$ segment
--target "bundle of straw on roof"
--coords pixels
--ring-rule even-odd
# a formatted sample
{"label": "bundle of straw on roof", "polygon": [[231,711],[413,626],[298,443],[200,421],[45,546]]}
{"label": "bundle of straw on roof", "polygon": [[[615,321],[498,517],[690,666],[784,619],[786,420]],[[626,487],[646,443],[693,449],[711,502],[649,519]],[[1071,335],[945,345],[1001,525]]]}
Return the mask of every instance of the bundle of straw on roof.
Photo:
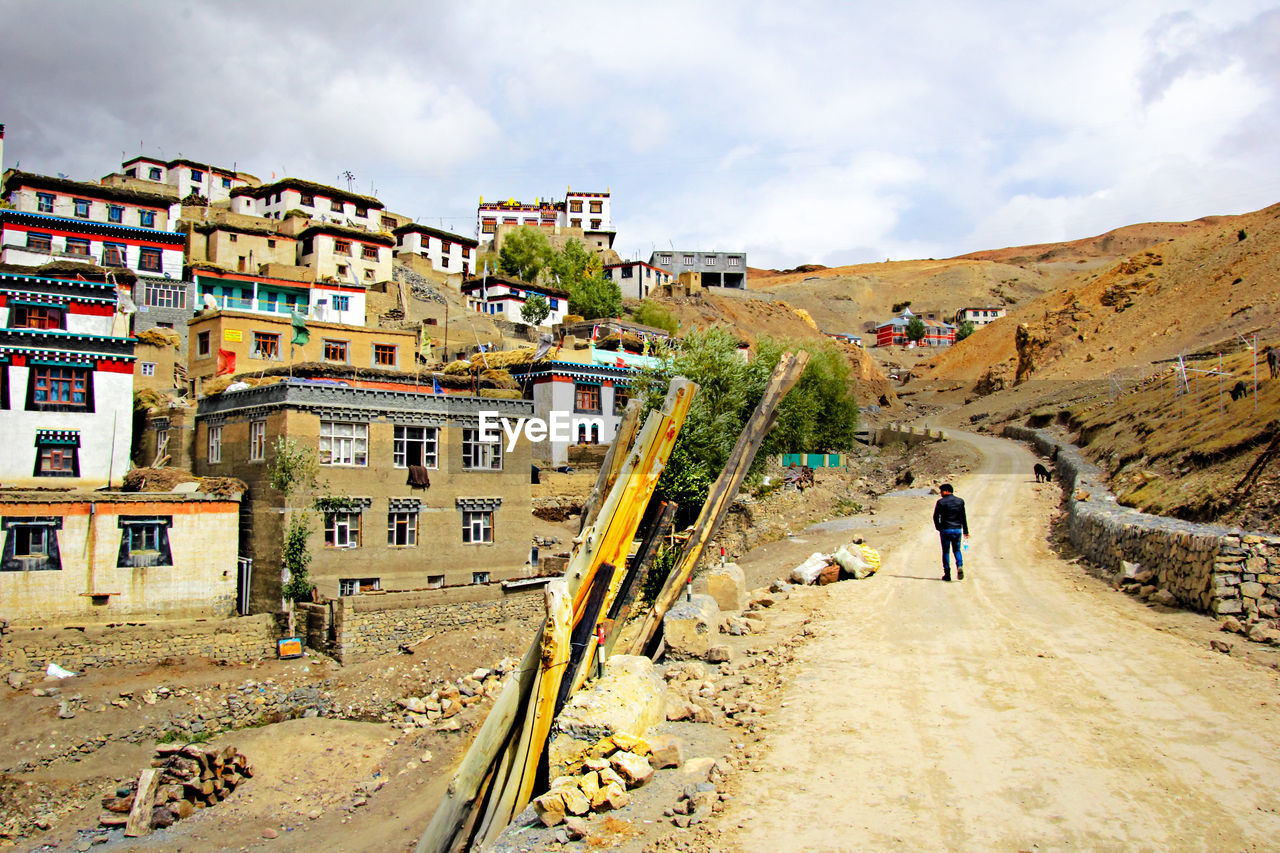
{"label": "bundle of straw on roof", "polygon": [[457,375],[470,372],[472,365],[471,361],[459,360],[448,363],[443,369],[443,372],[448,375]]}
{"label": "bundle of straw on roof", "polygon": [[179,346],[181,339],[180,335],[174,330],[157,327],[138,332],[136,336],[138,342],[159,347],[172,346]]}
{"label": "bundle of straw on roof", "polygon": [[479,379],[489,387],[501,389],[517,389],[519,386],[508,371],[503,369],[489,369],[483,371],[480,375]]}
{"label": "bundle of straw on roof", "polygon": [[499,399],[522,399],[523,395],[519,389],[489,388],[480,388],[477,393],[477,397]]}
{"label": "bundle of straw on roof", "polygon": [[531,347],[508,351],[478,353],[471,358],[472,367],[489,368],[504,368],[514,365],[527,364],[532,362],[536,349]]}

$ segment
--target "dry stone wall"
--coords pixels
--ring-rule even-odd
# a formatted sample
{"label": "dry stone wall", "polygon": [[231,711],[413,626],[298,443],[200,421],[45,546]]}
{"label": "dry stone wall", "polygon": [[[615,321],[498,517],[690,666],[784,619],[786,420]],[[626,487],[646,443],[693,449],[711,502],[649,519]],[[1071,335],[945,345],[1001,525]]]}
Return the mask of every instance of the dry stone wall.
{"label": "dry stone wall", "polygon": [[1156,588],[1150,593],[1157,600],[1220,616],[1233,616],[1246,623],[1274,623],[1280,615],[1280,536],[1248,532],[1216,525],[1200,524],[1148,514],[1118,504],[1106,487],[1103,471],[1085,458],[1078,448],[1047,431],[1012,425],[1004,427],[1004,436],[1032,443],[1041,454],[1056,458],[1057,473],[1066,495],[1069,538],[1076,550],[1093,562],[1112,572],[1126,572],[1125,562],[1154,574],[1147,582]]}
{"label": "dry stone wall", "polygon": [[26,672],[45,669],[50,662],[74,671],[100,666],[155,664],[168,658],[199,657],[237,662],[249,662],[275,656],[275,642],[280,635],[274,615],[263,614],[229,619],[174,620],[116,625],[88,625],[80,627],[14,627],[0,639],[0,666],[6,671]]}

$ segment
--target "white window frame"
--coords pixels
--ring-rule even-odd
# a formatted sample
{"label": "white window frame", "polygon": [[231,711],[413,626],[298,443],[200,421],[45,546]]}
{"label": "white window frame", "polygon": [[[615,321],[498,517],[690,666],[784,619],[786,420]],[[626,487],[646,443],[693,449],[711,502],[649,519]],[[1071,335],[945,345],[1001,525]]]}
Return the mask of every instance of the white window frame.
{"label": "white window frame", "polygon": [[155,374],[157,364],[154,362],[140,362],[140,376],[153,377]]}
{"label": "white window frame", "polygon": [[464,429],[462,446],[464,470],[488,471],[501,471],[503,467],[503,450],[500,438],[487,442],[479,441],[479,429]]}
{"label": "white window frame", "polygon": [[[424,467],[434,470],[438,468],[438,452],[439,442],[438,427],[423,427],[411,425],[402,425],[396,424],[393,431],[393,467],[400,469],[407,469],[408,450],[411,443],[421,442],[423,446],[422,458]],[[411,437],[406,433],[412,430],[422,430],[422,438]]]}
{"label": "white window frame", "polygon": [[321,465],[339,467],[368,467],[368,442],[369,424],[360,422],[335,421],[321,420],[320,425],[318,452]]}
{"label": "white window frame", "polygon": [[361,525],[361,513],[357,511],[349,512],[343,511],[325,512],[324,547],[335,549],[355,549],[360,547]]}
{"label": "white window frame", "polygon": [[266,421],[262,419],[255,419],[250,421],[249,430],[249,461],[265,461],[266,432]]}
{"label": "white window frame", "polygon": [[222,451],[222,425],[210,425],[207,429],[207,462],[211,464],[216,464],[222,461],[221,455]]}
{"label": "white window frame", "polygon": [[494,512],[490,510],[463,510],[463,544],[489,544],[493,543]]}
{"label": "white window frame", "polygon": [[[418,521],[419,512],[414,511],[394,511],[388,511],[387,542],[388,547],[404,548],[417,546]],[[405,541],[396,541],[402,537]],[[403,535],[399,535],[402,531]]]}

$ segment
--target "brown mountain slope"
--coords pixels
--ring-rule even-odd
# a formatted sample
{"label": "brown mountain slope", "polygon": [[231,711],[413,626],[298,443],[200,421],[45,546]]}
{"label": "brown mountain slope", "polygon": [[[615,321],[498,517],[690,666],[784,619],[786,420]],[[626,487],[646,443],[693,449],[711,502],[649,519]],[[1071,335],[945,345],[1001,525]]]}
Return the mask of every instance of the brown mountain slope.
{"label": "brown mountain slope", "polygon": [[1067,287],[1020,308],[939,355],[916,373],[917,378],[980,383],[979,391],[989,391],[993,382],[980,382],[989,373],[996,386],[1014,384],[1031,378],[1066,380],[1094,378],[1121,370],[1139,370],[1154,361],[1205,348],[1231,348],[1236,336],[1258,332],[1267,340],[1280,332],[1280,204],[1249,214],[1200,220],[1205,226],[1126,258],[1103,269],[1081,275]]}
{"label": "brown mountain slope", "polygon": [[1058,262],[1076,262],[1117,257],[1137,253],[1159,243],[1216,227],[1233,217],[1209,216],[1189,222],[1162,222],[1144,223],[1121,227],[1096,236],[1065,242],[1029,245],[969,253],[957,257],[961,259],[983,260],[1014,264]]}

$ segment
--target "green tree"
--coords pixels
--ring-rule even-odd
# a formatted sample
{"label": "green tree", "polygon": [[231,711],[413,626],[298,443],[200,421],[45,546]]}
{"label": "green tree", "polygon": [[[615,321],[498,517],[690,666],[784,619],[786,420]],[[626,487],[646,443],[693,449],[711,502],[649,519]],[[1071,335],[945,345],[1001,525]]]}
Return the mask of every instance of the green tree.
{"label": "green tree", "polygon": [[619,316],[622,309],[622,299],[619,285],[598,273],[581,279],[569,287],[569,309],[571,313],[580,315],[586,320]]}
{"label": "green tree", "polygon": [[672,335],[676,334],[678,327],[678,322],[669,310],[650,299],[646,299],[632,311],[632,319],[638,323],[662,329]]}
{"label": "green tree", "polygon": [[548,272],[560,286],[571,291],[577,283],[591,276],[600,274],[602,270],[599,256],[591,252],[577,239],[569,239],[561,250],[549,250]]}
{"label": "green tree", "polygon": [[552,262],[554,255],[545,235],[535,227],[520,227],[504,235],[498,255],[498,271],[530,283],[535,282],[540,274]]}
{"label": "green tree", "polygon": [[976,330],[974,325],[971,321],[965,320],[959,326],[956,335],[956,341],[958,342],[963,340],[970,336]]}
{"label": "green tree", "polygon": [[[307,509],[290,509],[289,505],[291,496],[304,491],[314,490],[317,484],[318,463],[314,450],[294,440],[281,437],[277,439],[274,449],[275,453],[269,471],[270,484],[284,495],[287,520],[283,536],[282,551],[282,567],[288,570],[289,578],[282,588],[282,597],[289,601],[309,600],[313,586],[308,579],[308,567],[311,559],[309,540],[312,531]],[[292,634],[293,613],[290,608],[290,633]]]}
{"label": "green tree", "polygon": [[918,342],[923,340],[927,333],[927,329],[922,319],[918,316],[913,318],[907,323],[906,330],[906,335],[909,341]]}
{"label": "green tree", "polygon": [[537,326],[545,320],[550,313],[550,306],[548,300],[540,294],[535,293],[528,296],[524,304],[521,308],[521,317],[528,324]]}

